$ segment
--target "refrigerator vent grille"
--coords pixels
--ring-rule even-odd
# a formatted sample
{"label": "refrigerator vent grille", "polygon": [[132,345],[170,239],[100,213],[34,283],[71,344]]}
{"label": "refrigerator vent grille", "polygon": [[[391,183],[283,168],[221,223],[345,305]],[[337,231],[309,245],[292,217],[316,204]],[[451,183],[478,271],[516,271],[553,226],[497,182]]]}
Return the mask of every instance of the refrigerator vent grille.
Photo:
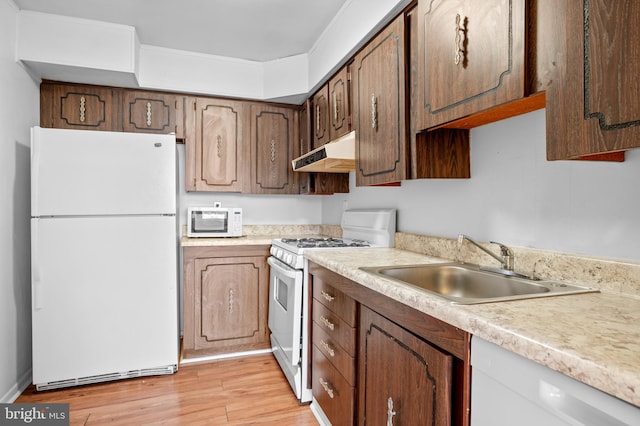
{"label": "refrigerator vent grille", "polygon": [[38,384],[36,384],[37,391],[56,389],[68,387],[100,383],[110,381],[126,379],[147,376],[173,374],[178,370],[177,365],[170,365],[161,367],[135,370],[133,370],[122,372],[91,376],[65,380]]}

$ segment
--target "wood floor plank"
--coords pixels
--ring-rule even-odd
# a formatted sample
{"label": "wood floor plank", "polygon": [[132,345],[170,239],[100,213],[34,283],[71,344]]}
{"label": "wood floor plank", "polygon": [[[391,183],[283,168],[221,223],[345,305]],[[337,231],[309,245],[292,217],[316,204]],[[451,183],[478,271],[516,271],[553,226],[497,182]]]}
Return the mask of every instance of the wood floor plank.
{"label": "wood floor plank", "polygon": [[147,377],[50,391],[38,392],[31,385],[15,402],[52,403],[70,403],[70,425],[97,426],[107,424],[113,426],[148,425],[187,425],[191,426],[228,425],[238,426],[251,424],[289,426],[314,426],[318,425],[308,405],[299,404],[272,354],[259,355],[183,365],[175,375]]}

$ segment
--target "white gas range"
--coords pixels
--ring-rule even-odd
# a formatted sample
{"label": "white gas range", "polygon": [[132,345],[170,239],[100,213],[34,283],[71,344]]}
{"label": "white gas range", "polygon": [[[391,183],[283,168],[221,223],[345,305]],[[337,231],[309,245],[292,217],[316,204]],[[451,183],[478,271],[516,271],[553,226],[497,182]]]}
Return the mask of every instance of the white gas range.
{"label": "white gas range", "polygon": [[341,222],[343,238],[306,237],[273,239],[268,262],[271,266],[270,277],[269,324],[273,353],[292,387],[297,398],[302,402],[311,402],[310,364],[309,337],[310,318],[309,289],[307,267],[307,261],[303,254],[308,250],[327,249],[352,249],[376,247],[393,247],[396,227],[396,209],[353,209],[344,211]]}

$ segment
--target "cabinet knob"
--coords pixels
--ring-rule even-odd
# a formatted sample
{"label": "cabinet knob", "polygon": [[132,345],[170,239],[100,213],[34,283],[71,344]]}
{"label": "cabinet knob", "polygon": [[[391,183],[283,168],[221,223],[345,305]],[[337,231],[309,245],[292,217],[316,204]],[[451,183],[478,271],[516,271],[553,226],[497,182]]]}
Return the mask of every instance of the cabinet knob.
{"label": "cabinet knob", "polygon": [[328,382],[322,378],[319,378],[319,381],[321,385],[325,391],[329,396],[332,400],[334,397],[334,390],[330,387]]}
{"label": "cabinet knob", "polygon": [[325,291],[323,290],[322,289],[321,294],[326,301],[331,302],[336,298]]}
{"label": "cabinet knob", "polygon": [[323,324],[332,331],[334,331],[335,327],[335,324],[330,321],[330,320],[323,316],[321,316],[320,319]]}
{"label": "cabinet knob", "polygon": [[152,122],[152,106],[151,102],[147,102],[146,107],[146,124],[149,128],[151,126]]}
{"label": "cabinet knob", "polygon": [[393,426],[393,417],[397,414],[393,409],[393,400],[390,396],[388,399],[387,424],[387,426]]}
{"label": "cabinet knob", "polygon": [[372,92],[371,99],[371,123],[372,129],[377,130],[378,125],[377,112],[377,99],[374,92],[373,94]]}
{"label": "cabinet knob", "polygon": [[86,98],[83,96],[80,97],[79,112],[79,118],[80,122],[85,122],[86,118]]}
{"label": "cabinet knob", "polygon": [[463,17],[458,13],[455,18],[455,45],[454,64],[459,65],[461,61],[464,68],[466,59],[465,54],[466,52],[464,46],[466,35],[466,29],[467,19]]}
{"label": "cabinet knob", "polygon": [[335,351],[328,343],[323,340],[320,340],[320,346],[322,346],[327,352],[331,357],[335,357]]}

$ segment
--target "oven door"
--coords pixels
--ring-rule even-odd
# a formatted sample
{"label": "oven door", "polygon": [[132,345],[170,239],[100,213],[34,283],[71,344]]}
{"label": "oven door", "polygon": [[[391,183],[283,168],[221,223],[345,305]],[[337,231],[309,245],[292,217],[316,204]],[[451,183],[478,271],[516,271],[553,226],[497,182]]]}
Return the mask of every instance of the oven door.
{"label": "oven door", "polygon": [[283,369],[288,370],[294,374],[300,374],[295,369],[299,368],[301,347],[302,290],[303,286],[303,271],[292,268],[273,257],[269,257],[268,262],[270,266],[270,291],[268,323],[274,347],[274,352]]}

